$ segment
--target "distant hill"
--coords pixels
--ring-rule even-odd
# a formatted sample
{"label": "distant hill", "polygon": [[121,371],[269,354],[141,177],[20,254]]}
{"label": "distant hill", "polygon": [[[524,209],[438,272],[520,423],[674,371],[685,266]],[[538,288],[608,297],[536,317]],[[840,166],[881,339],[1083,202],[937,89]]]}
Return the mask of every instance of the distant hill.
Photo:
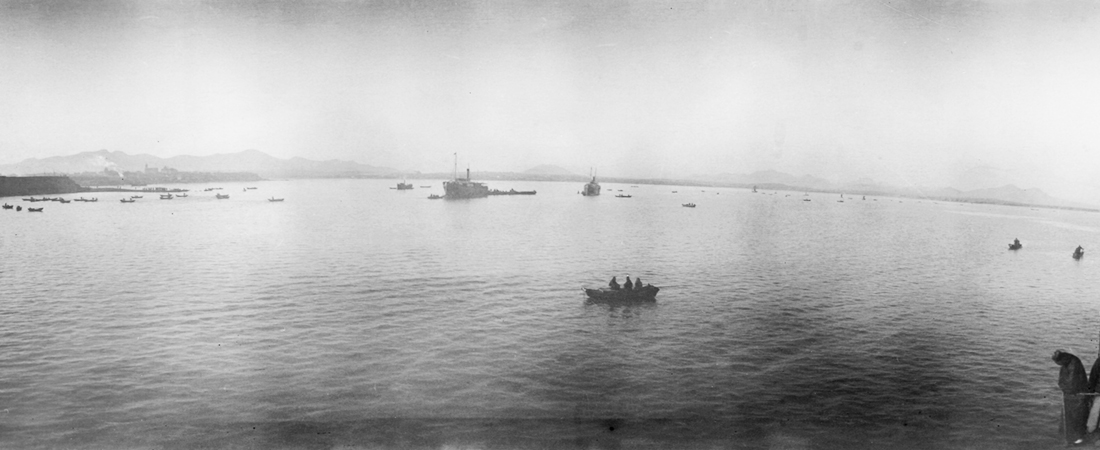
{"label": "distant hill", "polygon": [[577,174],[558,166],[552,165],[539,165],[524,171],[525,174],[538,175],[549,175],[572,176]]}
{"label": "distant hill", "polygon": [[379,176],[396,173],[394,169],[372,166],[350,161],[335,160],[317,161],[297,157],[289,159],[276,158],[256,150],[246,150],[242,152],[204,156],[179,156],[164,158],[146,154],[132,155],[118,151],[99,150],[92,152],[83,152],[75,155],[51,157],[41,159],[33,158],[14,164],[0,166],[0,174],[25,175],[29,174],[97,172],[105,170],[132,171],[143,171],[146,167],[155,168],[169,167],[184,172],[250,172],[264,177],[287,178],[304,177]]}

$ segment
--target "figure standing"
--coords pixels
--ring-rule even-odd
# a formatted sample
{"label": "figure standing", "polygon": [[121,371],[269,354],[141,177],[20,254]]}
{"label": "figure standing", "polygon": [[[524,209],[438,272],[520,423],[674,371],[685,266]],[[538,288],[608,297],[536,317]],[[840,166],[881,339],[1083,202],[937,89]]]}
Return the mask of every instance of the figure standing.
{"label": "figure standing", "polygon": [[1051,359],[1061,367],[1059,375],[1058,385],[1063,394],[1063,421],[1065,442],[1070,445],[1083,443],[1085,437],[1089,410],[1089,401],[1088,397],[1077,395],[1089,392],[1089,382],[1083,365],[1079,358],[1062,350],[1056,350]]}

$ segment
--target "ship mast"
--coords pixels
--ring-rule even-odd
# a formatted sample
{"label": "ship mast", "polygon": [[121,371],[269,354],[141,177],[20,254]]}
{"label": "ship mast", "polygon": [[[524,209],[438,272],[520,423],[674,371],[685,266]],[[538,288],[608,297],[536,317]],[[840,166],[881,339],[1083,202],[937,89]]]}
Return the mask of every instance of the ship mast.
{"label": "ship mast", "polygon": [[453,173],[454,178],[453,179],[457,181],[457,152],[455,152],[454,155],[454,175]]}

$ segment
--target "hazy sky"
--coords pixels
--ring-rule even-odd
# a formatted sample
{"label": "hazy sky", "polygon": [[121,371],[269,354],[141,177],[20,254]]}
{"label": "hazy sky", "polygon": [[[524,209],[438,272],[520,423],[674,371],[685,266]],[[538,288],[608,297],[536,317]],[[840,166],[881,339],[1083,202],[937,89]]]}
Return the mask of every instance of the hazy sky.
{"label": "hazy sky", "polygon": [[166,156],[260,150],[278,157],[335,158],[421,171],[449,171],[454,153],[476,170],[523,170],[537,164],[554,164],[580,171],[596,166],[601,174],[652,177],[771,169],[844,181],[865,177],[900,185],[961,185],[995,177],[1070,199],[1095,201],[1100,195],[1100,4],[1086,1],[783,1],[703,2],[520,1],[234,2],[31,2],[0,0],[0,163],[101,149]]}

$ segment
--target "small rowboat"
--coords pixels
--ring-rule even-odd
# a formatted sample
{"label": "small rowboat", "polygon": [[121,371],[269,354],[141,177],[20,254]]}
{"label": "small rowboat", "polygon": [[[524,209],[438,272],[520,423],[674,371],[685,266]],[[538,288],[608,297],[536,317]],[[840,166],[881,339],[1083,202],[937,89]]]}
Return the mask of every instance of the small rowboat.
{"label": "small rowboat", "polygon": [[132,199],[120,199],[120,202],[125,203],[133,203],[137,201],[133,199]]}
{"label": "small rowboat", "polygon": [[43,212],[43,208],[27,208],[28,212]]}
{"label": "small rowboat", "polygon": [[607,288],[595,289],[584,288],[584,290],[587,296],[593,300],[610,301],[655,301],[655,297],[660,289],[652,285],[648,285],[639,290],[629,290],[621,289],[615,290]]}
{"label": "small rowboat", "polygon": [[697,206],[693,203],[686,203],[681,205],[684,207],[694,208]]}
{"label": "small rowboat", "polygon": [[13,206],[5,203],[2,207],[4,208],[2,209],[13,209]]}
{"label": "small rowboat", "polygon": [[229,197],[229,195],[228,194],[224,195],[220,194],[216,194],[216,198],[219,199],[228,199]]}
{"label": "small rowboat", "polygon": [[284,198],[275,198],[273,197],[268,199],[269,202],[280,202],[284,201]]}

